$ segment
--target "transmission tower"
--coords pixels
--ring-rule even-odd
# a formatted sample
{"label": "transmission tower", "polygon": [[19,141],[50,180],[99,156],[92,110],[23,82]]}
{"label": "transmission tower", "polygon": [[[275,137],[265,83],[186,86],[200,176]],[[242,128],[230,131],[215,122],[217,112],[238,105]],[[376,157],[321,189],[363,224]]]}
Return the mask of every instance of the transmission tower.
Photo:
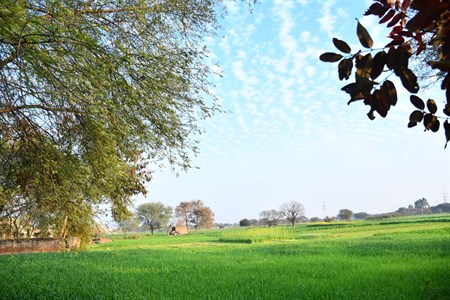
{"label": "transmission tower", "polygon": [[323,218],[327,217],[327,214],[325,201],[322,202],[323,217]]}

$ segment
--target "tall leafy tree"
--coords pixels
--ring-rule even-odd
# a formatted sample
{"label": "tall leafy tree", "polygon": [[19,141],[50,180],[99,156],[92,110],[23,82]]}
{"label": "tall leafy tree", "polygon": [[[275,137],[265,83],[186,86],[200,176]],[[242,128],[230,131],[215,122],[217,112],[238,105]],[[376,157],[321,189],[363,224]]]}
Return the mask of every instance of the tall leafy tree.
{"label": "tall leafy tree", "polygon": [[146,192],[144,183],[152,178],[149,163],[158,165],[165,160],[175,168],[186,169],[190,167],[190,156],[198,151],[195,135],[202,132],[197,121],[211,116],[218,109],[208,87],[209,66],[203,61],[208,51],[202,44],[204,37],[213,33],[217,25],[217,17],[224,9],[220,0],[167,0],[159,1],[131,0],[5,0],[1,2],[0,17],[0,209],[18,196],[26,203],[16,209],[34,207],[38,210],[60,212],[62,226],[73,219],[72,213],[85,213],[78,221],[92,217],[91,204],[108,203],[116,220],[127,217],[131,195]]}
{"label": "tall leafy tree", "polygon": [[239,221],[239,226],[243,227],[247,227],[251,225],[250,221],[246,218],[243,219]]}
{"label": "tall leafy tree", "polygon": [[183,223],[184,223],[188,230],[189,226],[191,220],[193,216],[193,212],[192,203],[191,201],[182,201],[175,209],[175,213],[177,218]]}
{"label": "tall leafy tree", "polygon": [[210,229],[213,227],[214,219],[214,214],[210,208],[205,206],[204,205],[200,200],[196,200],[200,202],[194,203],[193,210],[193,212],[191,222],[196,230],[200,228],[206,229]]}
{"label": "tall leafy tree", "polygon": [[415,201],[414,204],[414,208],[416,209],[420,209],[429,207],[429,205],[427,199],[423,198],[420,199]]}
{"label": "tall leafy tree", "polygon": [[353,215],[353,212],[349,209],[342,209],[339,211],[339,215],[338,213],[337,218],[340,220],[350,221]]}
{"label": "tall leafy tree", "polygon": [[[381,49],[373,49],[373,41],[369,33],[361,23],[357,23],[357,36],[364,49],[353,52],[347,42],[333,37],[333,44],[341,53],[328,52],[321,54],[320,59],[325,62],[338,62],[338,75],[340,80],[349,80],[354,69],[355,81],[344,86],[342,90],[350,96],[349,104],[353,102],[362,100],[364,104],[370,106],[368,116],[372,121],[375,117],[375,112],[382,117],[386,117],[391,107],[397,104],[397,89],[393,82],[387,79],[393,74],[399,78],[404,88],[411,94],[410,99],[414,109],[409,118],[408,127],[413,127],[422,123],[426,131],[437,132],[441,126],[439,119],[445,119],[443,125],[447,144],[450,140],[450,124],[448,120],[450,116],[450,3],[446,0],[375,0],[364,14],[379,17],[379,24],[385,24],[390,31],[388,35],[390,41]],[[423,100],[416,95],[420,89],[418,78],[414,70],[425,70],[431,68],[438,71],[438,80],[441,84],[441,89],[445,91],[445,104],[442,110],[443,115],[439,115],[437,103],[442,101],[433,99]],[[421,68],[411,68],[410,61],[415,58]],[[419,71],[419,76],[427,76],[431,72]]]}
{"label": "tall leafy tree", "polygon": [[172,216],[173,212],[173,208],[169,206],[166,206],[160,202],[153,202],[149,203],[145,203],[138,206],[136,210],[136,214],[143,223],[142,224],[150,229],[152,236],[155,229],[158,229],[164,226],[168,225],[169,221]]}
{"label": "tall leafy tree", "polygon": [[203,201],[199,200],[194,200],[190,201],[183,201],[177,206],[175,210],[177,218],[183,222],[188,229],[191,225],[194,229],[203,228],[212,228],[214,220],[214,215],[211,209],[204,205]]}
{"label": "tall leafy tree", "polygon": [[427,200],[428,199],[422,198],[420,199],[415,201],[414,203],[414,207],[416,210],[417,211],[421,213],[419,214],[424,214],[425,210],[426,212],[430,212],[429,206],[430,208],[430,206]]}
{"label": "tall leafy tree", "polygon": [[288,201],[290,202],[283,203],[280,207],[279,211],[281,216],[283,216],[292,226],[294,228],[297,221],[299,221],[302,216],[304,216],[305,212],[304,207],[302,204],[297,201]]}

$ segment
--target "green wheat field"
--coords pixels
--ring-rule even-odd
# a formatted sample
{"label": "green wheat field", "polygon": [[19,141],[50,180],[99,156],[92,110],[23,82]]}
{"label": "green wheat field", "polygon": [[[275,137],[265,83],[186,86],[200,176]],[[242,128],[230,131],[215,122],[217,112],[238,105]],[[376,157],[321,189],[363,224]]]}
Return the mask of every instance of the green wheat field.
{"label": "green wheat field", "polygon": [[338,223],[308,223],[299,225],[294,229],[287,227],[263,228],[259,227],[200,231],[181,236],[168,236],[162,233],[154,236],[134,235],[125,239],[123,235],[112,235],[113,243],[95,245],[82,252],[21,254],[0,256],[0,299],[7,299],[450,299],[450,215],[434,215],[432,216],[403,218],[384,221],[369,221]]}

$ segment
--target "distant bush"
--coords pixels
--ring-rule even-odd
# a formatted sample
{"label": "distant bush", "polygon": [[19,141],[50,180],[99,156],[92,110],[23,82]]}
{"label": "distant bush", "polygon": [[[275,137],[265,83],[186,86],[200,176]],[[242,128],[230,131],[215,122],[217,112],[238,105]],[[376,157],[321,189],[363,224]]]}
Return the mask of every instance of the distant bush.
{"label": "distant bush", "polygon": [[249,220],[245,218],[239,221],[239,225],[242,227],[247,227],[251,225],[250,220]]}
{"label": "distant bush", "polygon": [[358,212],[360,213],[355,213],[353,216],[354,219],[357,220],[364,220],[368,218],[369,217],[371,216],[367,213],[365,212]]}
{"label": "distant bush", "polygon": [[124,238],[126,239],[139,239],[140,237],[140,235],[128,235],[128,236]]}
{"label": "distant bush", "polygon": [[386,213],[388,214],[384,214],[372,215],[366,218],[366,220],[379,220],[395,218],[403,216],[402,215],[398,213]]}
{"label": "distant bush", "polygon": [[337,220],[337,218],[333,216],[331,217],[328,216],[324,218],[324,222],[333,222]]}
{"label": "distant bush", "polygon": [[431,209],[433,213],[437,213],[450,212],[450,203],[442,203],[436,206],[432,207],[431,208]]}

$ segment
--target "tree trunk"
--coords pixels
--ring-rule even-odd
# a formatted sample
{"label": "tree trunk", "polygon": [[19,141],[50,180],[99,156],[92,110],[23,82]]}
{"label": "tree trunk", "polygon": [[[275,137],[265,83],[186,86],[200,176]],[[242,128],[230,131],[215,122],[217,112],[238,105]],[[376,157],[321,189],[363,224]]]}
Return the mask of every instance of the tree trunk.
{"label": "tree trunk", "polygon": [[19,239],[20,235],[19,225],[17,223],[17,218],[15,218],[12,222],[13,226],[14,224],[13,235],[13,239]]}
{"label": "tree trunk", "polygon": [[63,225],[61,229],[59,237],[61,238],[65,238],[66,236],[66,229],[68,220],[68,216],[66,215],[64,219]]}

